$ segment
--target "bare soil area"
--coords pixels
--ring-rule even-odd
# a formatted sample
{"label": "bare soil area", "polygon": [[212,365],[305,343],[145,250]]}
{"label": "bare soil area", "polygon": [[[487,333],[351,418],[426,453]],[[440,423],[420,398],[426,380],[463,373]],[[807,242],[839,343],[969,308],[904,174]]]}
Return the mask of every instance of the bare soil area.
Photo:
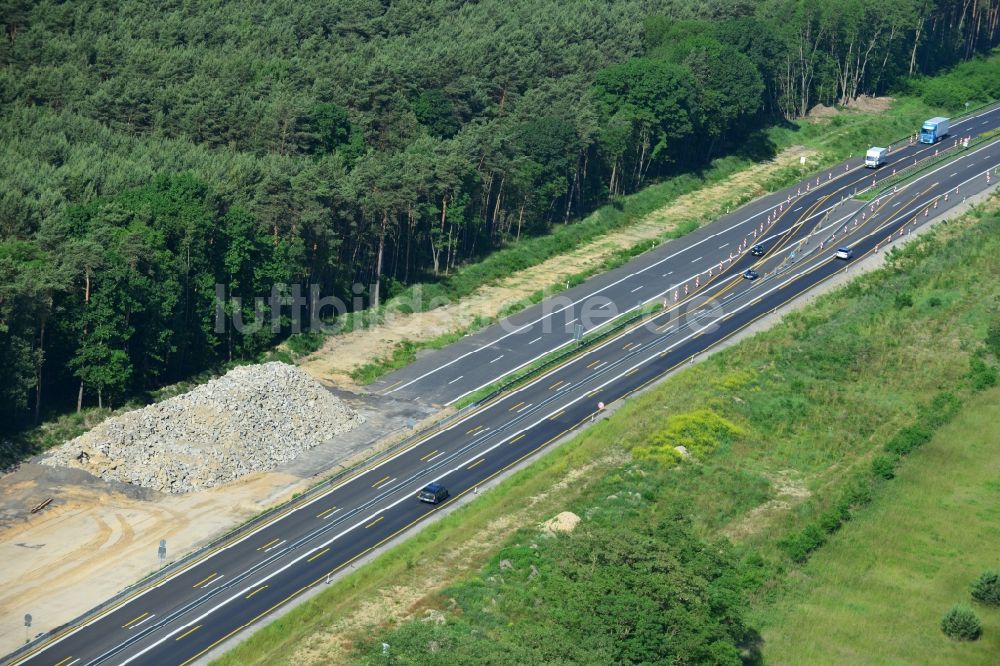
{"label": "bare soil area", "polygon": [[381,357],[401,342],[429,340],[449,332],[465,329],[479,318],[493,319],[508,305],[528,297],[539,289],[557,288],[569,278],[599,265],[619,250],[652,240],[690,220],[703,224],[723,213],[719,202],[746,196],[755,197],[766,193],[764,183],[779,170],[799,163],[800,157],[812,157],[816,152],[802,147],[792,147],[782,152],[772,161],[752,166],[729,177],[723,182],[684,196],[633,224],[603,236],[574,250],[512,275],[499,283],[481,288],[467,298],[426,312],[388,315],[384,323],[366,329],[329,337],[320,350],[300,360],[297,365],[315,377],[349,389],[358,389],[349,374],[352,370]]}

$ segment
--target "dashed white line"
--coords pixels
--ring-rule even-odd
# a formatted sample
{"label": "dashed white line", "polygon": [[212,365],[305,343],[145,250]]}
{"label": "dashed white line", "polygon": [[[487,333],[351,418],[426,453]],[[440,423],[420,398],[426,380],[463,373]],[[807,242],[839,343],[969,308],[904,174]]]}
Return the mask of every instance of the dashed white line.
{"label": "dashed white line", "polygon": [[691,261],[691,263],[695,263],[702,260],[704,258],[700,256],[700,257],[697,258]]}
{"label": "dashed white line", "polygon": [[729,243],[725,243],[725,244],[719,246],[718,249],[723,249],[729,246]]}
{"label": "dashed white line", "polygon": [[137,623],[130,626],[129,628],[130,630],[135,628],[141,625],[150,620],[157,615],[151,614],[141,621]]}
{"label": "dashed white line", "polygon": [[631,290],[631,293],[634,293],[639,290],[643,288],[643,285],[641,285]]}
{"label": "dashed white line", "polygon": [[460,376],[448,382],[449,385],[454,383],[458,381],[464,377],[462,376]]}
{"label": "dashed white line", "polygon": [[674,271],[670,271],[661,275],[663,276],[661,277],[666,277],[674,273],[672,272]]}
{"label": "dashed white line", "polygon": [[491,363],[491,364],[496,362],[503,358],[505,356],[502,354],[489,362]]}
{"label": "dashed white line", "polygon": [[515,413],[520,413],[531,407],[533,403],[528,403],[523,407],[516,411]]}
{"label": "dashed white line", "polygon": [[534,339],[528,343],[529,345],[538,342],[540,339],[541,341],[541,336]]}
{"label": "dashed white line", "polygon": [[950,177],[954,177],[954,176],[958,175],[958,172],[957,172],[950,174]]}
{"label": "dashed white line", "polygon": [[265,553],[276,548],[277,548],[283,544],[288,540],[281,540],[281,541],[275,544],[269,548],[265,549]]}

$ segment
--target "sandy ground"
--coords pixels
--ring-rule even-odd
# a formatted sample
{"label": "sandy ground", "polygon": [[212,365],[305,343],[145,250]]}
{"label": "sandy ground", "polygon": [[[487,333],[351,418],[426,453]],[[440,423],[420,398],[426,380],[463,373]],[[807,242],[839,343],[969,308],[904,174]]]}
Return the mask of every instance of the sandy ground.
{"label": "sandy ground", "polygon": [[[283,473],[254,474],[227,486],[181,496],[169,496],[152,493],[129,494],[81,471],[56,469],[28,463],[3,479],[3,501],[7,520],[0,538],[0,559],[4,564],[0,582],[0,654],[7,654],[25,641],[23,615],[33,614],[32,636],[66,622],[159,567],[157,552],[160,539],[166,539],[168,562],[208,542],[211,538],[309,485],[309,481]],[[11,507],[17,504],[30,508],[50,496],[54,500],[47,508],[25,519],[11,516]]]}
{"label": "sandy ground", "polygon": [[384,357],[391,348],[405,340],[418,341],[431,339],[448,332],[462,330],[470,326],[478,317],[492,319],[506,306],[529,296],[538,290],[557,287],[573,276],[600,264],[618,250],[658,238],[678,225],[690,220],[703,224],[724,213],[719,202],[745,197],[755,197],[766,193],[762,184],[778,170],[798,163],[801,156],[811,157],[815,152],[801,147],[794,147],[782,152],[771,162],[756,165],[735,174],[723,182],[684,196],[629,226],[601,237],[570,252],[515,274],[497,283],[482,287],[467,298],[429,311],[410,314],[388,314],[383,324],[367,329],[330,337],[320,350],[300,360],[299,366],[317,378],[348,388],[357,388],[349,375],[351,371],[375,358]]}

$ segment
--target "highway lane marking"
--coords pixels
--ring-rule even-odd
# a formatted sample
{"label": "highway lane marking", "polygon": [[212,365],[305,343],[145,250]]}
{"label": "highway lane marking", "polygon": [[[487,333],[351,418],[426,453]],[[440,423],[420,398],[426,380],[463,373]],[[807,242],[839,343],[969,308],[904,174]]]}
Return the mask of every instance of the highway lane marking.
{"label": "highway lane marking", "polygon": [[658,332],[662,332],[666,330],[668,328],[672,327],[674,322],[673,321],[669,321],[667,322],[661,326],[656,328],[657,333]]}
{"label": "highway lane marking", "polygon": [[483,425],[478,425],[472,428],[473,429],[468,430],[466,434],[471,435],[482,429]]}
{"label": "highway lane marking", "polygon": [[[729,232],[771,211],[772,205],[768,208],[735,223],[701,240],[682,248],[676,252],[637,271],[621,278],[592,292],[582,296],[570,305],[575,305],[619,284],[634,275],[639,274],[658,266],[683,253],[691,250],[695,247],[711,239]],[[419,381],[443,368],[458,362],[481,349],[481,348],[464,353],[439,367],[431,370],[411,380],[394,390],[398,390]],[[524,363],[507,371],[498,377],[455,398],[445,404],[448,406],[470,394],[524,367],[534,361],[537,357],[528,360]],[[496,344],[505,338],[531,328],[535,324],[549,317],[553,313],[547,313],[509,333],[494,340],[490,345]],[[838,174],[834,180],[839,181],[844,177],[859,171],[865,171],[861,163],[852,170]],[[556,347],[551,351],[559,350],[573,341],[568,341]],[[621,316],[632,311],[632,308],[616,316]],[[820,203],[830,196],[826,195]],[[821,214],[826,211],[821,211],[815,215]],[[795,210],[802,210],[801,206]]]}
{"label": "highway lane marking", "polygon": [[718,249],[723,249],[729,246],[730,244],[731,243],[726,243],[718,247]]}
{"label": "highway lane marking", "polygon": [[610,302],[597,307],[596,309],[601,310],[599,309],[604,309],[608,307],[613,304]]}
{"label": "highway lane marking", "polygon": [[595,389],[587,393],[587,397],[592,397],[596,395],[599,391],[599,389]]}
{"label": "highway lane marking", "polygon": [[327,509],[317,514],[316,515],[317,518],[321,518],[326,515],[332,512],[337,511],[337,509],[335,506]]}
{"label": "highway lane marking", "polygon": [[431,458],[437,454],[441,453],[440,452],[439,450],[435,449],[435,450],[431,452],[420,458],[420,461],[424,462]]}
{"label": "highway lane marking", "polygon": [[634,344],[633,342],[628,342],[621,348],[624,350],[626,350]]}
{"label": "highway lane marking", "polygon": [[634,373],[637,372],[638,368],[633,368],[624,374],[624,376],[629,376]]}
{"label": "highway lane marking", "polygon": [[567,322],[566,325],[567,327],[573,324],[578,321],[579,318],[575,318],[572,320]]}
{"label": "highway lane marking", "polygon": [[802,210],[803,206],[800,206],[796,208],[791,212],[796,212],[800,210]]}
{"label": "highway lane marking", "polygon": [[640,343],[637,343],[629,350],[633,352],[639,349],[644,343],[638,342]]}
{"label": "highway lane marking", "polygon": [[178,641],[186,637],[194,632],[199,629],[202,625],[199,624],[193,627],[179,636],[175,638],[175,641]]}
{"label": "highway lane marking", "polygon": [[156,617],[156,614],[151,614],[144,619],[137,623],[131,626],[130,629],[134,629],[139,626]]}
{"label": "highway lane marking", "polygon": [[273,540],[265,544],[264,544],[257,548],[258,552],[265,549],[279,541],[279,538],[274,538]]}
{"label": "highway lane marking", "polygon": [[461,375],[448,382],[449,386],[450,385],[458,381],[463,378],[464,375]]}
{"label": "highway lane marking", "polygon": [[402,380],[399,380],[382,390],[384,392],[382,393],[390,392],[388,391],[402,382]]}
{"label": "highway lane marking", "polygon": [[310,557],[305,561],[311,562],[317,559],[321,556],[330,551],[330,547],[327,547],[321,551]]}
{"label": "highway lane marking", "polygon": [[369,523],[365,525],[365,529],[366,529],[370,528],[384,519],[384,515],[382,515],[377,518]]}
{"label": "highway lane marking", "polygon": [[224,577],[222,574],[204,585],[199,589],[204,590],[220,582]]}
{"label": "highway lane marking", "polygon": [[[301,588],[259,615],[254,618],[247,623],[235,629],[213,643],[194,656],[185,661],[182,665],[183,666],[193,661],[230,637],[236,634],[248,626],[249,626],[275,609],[286,603],[300,594],[304,591],[314,586],[331,574],[336,572],[385,543],[397,535],[408,529],[417,523],[426,518],[426,515],[415,520],[397,531],[393,534],[388,536],[376,545],[359,553],[346,562],[339,565],[326,575],[316,579],[316,581]],[[541,444],[531,452],[527,453],[519,459],[514,461],[500,470],[492,474],[489,478],[493,478],[510,468],[518,464],[526,458],[542,448],[551,442],[557,439],[570,430],[576,427],[579,423],[565,430],[554,437]],[[630,394],[656,380],[664,374],[681,365],[677,364],[666,370],[656,377],[650,379],[641,386],[628,393]],[[735,330],[731,333],[723,338],[721,342],[747,327],[745,326]],[[153,648],[156,644],[145,649],[138,655],[129,659],[130,662],[142,654]],[[601,386],[605,386],[613,381],[617,381],[621,377],[614,377]],[[791,280],[789,280],[774,289],[781,288]],[[768,313],[763,313],[752,321],[755,321]],[[282,570],[295,563],[293,562],[282,568]],[[393,506],[403,501],[402,499],[393,504]],[[600,389],[596,389],[591,393],[595,393]],[[437,506],[431,513],[438,510]],[[794,278],[796,279],[801,277],[801,274]],[[799,296],[797,294],[788,300]],[[468,492],[466,491],[459,495],[461,496]],[[534,426],[542,421],[540,419]],[[161,642],[167,639],[162,639],[157,643]],[[224,605],[220,604],[216,609]],[[572,401],[575,403],[579,398]],[[818,266],[810,270],[815,270]],[[272,576],[280,572],[275,572]],[[766,292],[770,293],[773,289]],[[502,442],[495,445],[499,446]],[[338,535],[335,539],[342,535]],[[749,322],[748,325],[754,322]],[[346,531],[342,534],[348,533]]]}
{"label": "highway lane marking", "polygon": [[704,258],[700,256],[699,257],[691,261],[690,263],[695,263],[702,260]]}
{"label": "highway lane marking", "polygon": [[637,287],[633,289],[632,289],[630,293],[634,293],[643,288],[643,285],[641,285]]}
{"label": "highway lane marking", "polygon": [[482,458],[470,465],[465,469],[470,470],[471,470],[485,461],[485,458]]}
{"label": "highway lane marking", "polygon": [[282,540],[277,543],[269,548],[265,549],[265,553],[270,551],[287,542],[285,541],[287,540]]}
{"label": "highway lane marking", "polygon": [[377,487],[390,479],[390,475],[387,475],[382,478],[374,483],[372,485],[373,488],[377,488]]}
{"label": "highway lane marking", "polygon": [[523,407],[516,412],[516,413],[520,413],[531,407],[533,404],[534,403],[529,403]]}
{"label": "highway lane marking", "polygon": [[[69,656],[56,663],[55,666],[62,666],[66,665],[68,666],[67,663],[68,662],[74,657],[70,656]],[[79,661],[79,657],[78,659],[76,661]],[[74,660],[74,662],[71,663],[76,663]]]}
{"label": "highway lane marking", "polygon": [[949,177],[953,177],[959,174],[957,173],[959,172],[951,173]]}
{"label": "highway lane marking", "polygon": [[519,435],[510,440],[509,444],[510,443],[512,444],[523,438],[525,435],[525,433],[523,433]]}
{"label": "highway lane marking", "polygon": [[674,271],[669,271],[669,272],[662,274],[661,277],[666,277],[672,274],[673,274]]}
{"label": "highway lane marking", "polygon": [[503,358],[506,355],[502,354],[501,355],[497,357],[490,361],[490,364],[494,363],[498,361]]}
{"label": "highway lane marking", "polygon": [[607,364],[607,361],[602,361],[596,366],[594,368],[595,371],[600,369],[602,367]]}
{"label": "highway lane marking", "polygon": [[[71,633],[73,633],[81,627],[77,626],[79,627],[74,627],[70,630],[61,635],[56,637],[49,642],[33,651],[32,650],[32,654],[36,653],[42,649],[46,649],[50,647],[56,642],[61,640]],[[205,556],[194,562],[192,562],[190,566],[192,566],[198,562],[203,560],[207,557],[217,552],[221,549],[229,548],[243,540],[241,540],[216,549],[210,552],[205,554]],[[139,595],[151,589],[151,586],[139,592],[135,595],[124,600],[120,603],[114,606],[113,608],[119,607],[123,604],[133,600]],[[275,520],[286,515],[292,511],[300,509],[305,505],[296,506],[290,507],[274,518]],[[356,475],[349,478],[345,479],[339,484],[335,487],[340,487],[346,483],[347,483],[357,476]],[[375,465],[375,467],[382,464],[393,458],[388,458],[382,461]],[[246,538],[249,538],[252,534],[257,532],[249,533]],[[364,473],[364,471],[370,471],[371,468],[358,473]],[[323,497],[317,497],[315,502]],[[262,525],[261,528],[265,527],[267,525]],[[190,567],[186,567],[185,570],[188,568]]]}
{"label": "highway lane marking", "polygon": [[518,408],[525,404],[524,401],[522,401],[514,405],[507,410],[509,411],[513,411]]}
{"label": "highway lane marking", "polygon": [[560,385],[564,383],[564,380],[559,380],[550,386],[549,389],[550,390],[554,389]]}
{"label": "highway lane marking", "polygon": [[122,625],[122,628],[128,628],[134,623],[146,617],[150,613],[147,611],[143,613]]}
{"label": "highway lane marking", "polygon": [[542,339],[541,336],[539,336],[528,343],[529,345],[537,342]]}
{"label": "highway lane marking", "polygon": [[198,582],[191,587],[196,588],[208,582],[219,574],[216,572],[214,572],[202,580]]}
{"label": "highway lane marking", "polygon": [[563,409],[558,412],[550,417],[549,416],[549,420],[554,420],[565,413],[565,409]]}
{"label": "highway lane marking", "polygon": [[599,363],[600,363],[600,359],[596,359],[586,366],[586,368],[590,369],[591,368]]}

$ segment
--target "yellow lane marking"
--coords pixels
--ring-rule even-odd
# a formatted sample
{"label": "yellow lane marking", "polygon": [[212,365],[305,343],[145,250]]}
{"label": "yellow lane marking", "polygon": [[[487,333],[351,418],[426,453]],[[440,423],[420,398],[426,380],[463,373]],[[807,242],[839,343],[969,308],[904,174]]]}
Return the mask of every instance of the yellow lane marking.
{"label": "yellow lane marking", "polygon": [[522,401],[511,407],[508,411],[513,411],[526,403]]}
{"label": "yellow lane marking", "polygon": [[123,628],[128,628],[132,624],[145,617],[150,614],[149,612],[145,612],[121,626]]}
{"label": "yellow lane marking", "polygon": [[596,394],[600,392],[600,389],[596,389],[591,391],[587,394],[587,397],[592,397],[596,395]]}
{"label": "yellow lane marking", "polygon": [[55,664],[55,666],[61,666],[72,659],[72,656],[69,656]]}
{"label": "yellow lane marking", "polygon": [[522,433],[516,437],[510,440],[510,443],[514,443],[518,441],[523,438],[526,435]]}
{"label": "yellow lane marking", "polygon": [[482,429],[483,425],[479,425],[467,431],[467,434],[471,435]]}
{"label": "yellow lane marking", "polygon": [[560,385],[564,383],[564,380],[559,380],[550,386],[549,389],[554,389]]}
{"label": "yellow lane marking", "polygon": [[217,572],[213,572],[212,574],[195,584],[191,587],[195,588],[199,587],[217,576]]}
{"label": "yellow lane marking", "polygon": [[622,349],[627,349],[633,345],[634,344],[633,342],[629,342],[622,347]]}
{"label": "yellow lane marking", "polygon": [[246,599],[250,599],[251,598],[268,587],[266,584],[258,588],[245,597]]}
{"label": "yellow lane marking", "polygon": [[176,638],[175,641],[178,641],[184,638],[192,633],[201,627],[203,625],[196,625],[196,626],[187,631]]}
{"label": "yellow lane marking", "polygon": [[387,475],[374,483],[371,487],[377,487],[381,484],[390,479],[388,478],[391,478]]}
{"label": "yellow lane marking", "polygon": [[565,410],[560,410],[560,411],[549,418],[549,420],[554,420],[565,413]]}
{"label": "yellow lane marking", "polygon": [[425,461],[439,452],[436,448],[435,450],[431,452],[420,458],[420,461]]}
{"label": "yellow lane marking", "polygon": [[328,547],[326,548],[307,559],[307,562],[311,562],[328,552],[331,549]]}
{"label": "yellow lane marking", "polygon": [[257,548],[258,551],[263,550],[278,542],[280,538],[274,538],[273,540]]}
{"label": "yellow lane marking", "polygon": [[597,359],[595,360],[586,366],[588,369],[593,367],[593,366],[598,364],[600,361],[600,359]]}
{"label": "yellow lane marking", "polygon": [[485,461],[485,458],[481,458],[481,459],[472,464],[467,467],[467,470],[470,470],[477,466]]}
{"label": "yellow lane marking", "polygon": [[366,525],[365,524],[365,529],[370,528],[376,524],[384,519],[384,514]]}
{"label": "yellow lane marking", "polygon": [[629,376],[633,374],[638,371],[638,368],[633,368],[633,369],[627,372],[626,372],[624,376]]}
{"label": "yellow lane marking", "polygon": [[320,518],[337,508],[335,506],[327,509],[321,512],[316,515],[317,518]]}
{"label": "yellow lane marking", "polygon": [[392,389],[402,382],[402,380],[399,380],[389,386],[382,389],[383,394],[384,393]]}
{"label": "yellow lane marking", "polygon": [[[186,666],[214,648],[307,590],[324,581],[327,576],[341,570],[425,519],[438,508],[436,508],[390,535],[386,536],[381,542],[359,553],[349,560],[338,565],[329,572],[321,576],[311,583],[300,588],[244,624],[236,628],[179,665]],[[585,421],[580,421],[539,445],[505,467],[491,474],[484,482],[500,475],[583,423]],[[683,361],[664,370],[661,374],[646,381],[643,385],[632,390],[630,394],[635,392],[654,382],[683,364]],[[768,313],[762,313],[742,327],[735,330],[714,343],[714,347],[757,321]],[[781,307],[802,294],[796,294],[777,307]],[[599,390],[595,390],[587,395],[595,395]],[[830,278],[825,278],[819,284],[825,282]],[[808,272],[813,272],[818,266]],[[468,490],[458,496],[466,494]]]}

